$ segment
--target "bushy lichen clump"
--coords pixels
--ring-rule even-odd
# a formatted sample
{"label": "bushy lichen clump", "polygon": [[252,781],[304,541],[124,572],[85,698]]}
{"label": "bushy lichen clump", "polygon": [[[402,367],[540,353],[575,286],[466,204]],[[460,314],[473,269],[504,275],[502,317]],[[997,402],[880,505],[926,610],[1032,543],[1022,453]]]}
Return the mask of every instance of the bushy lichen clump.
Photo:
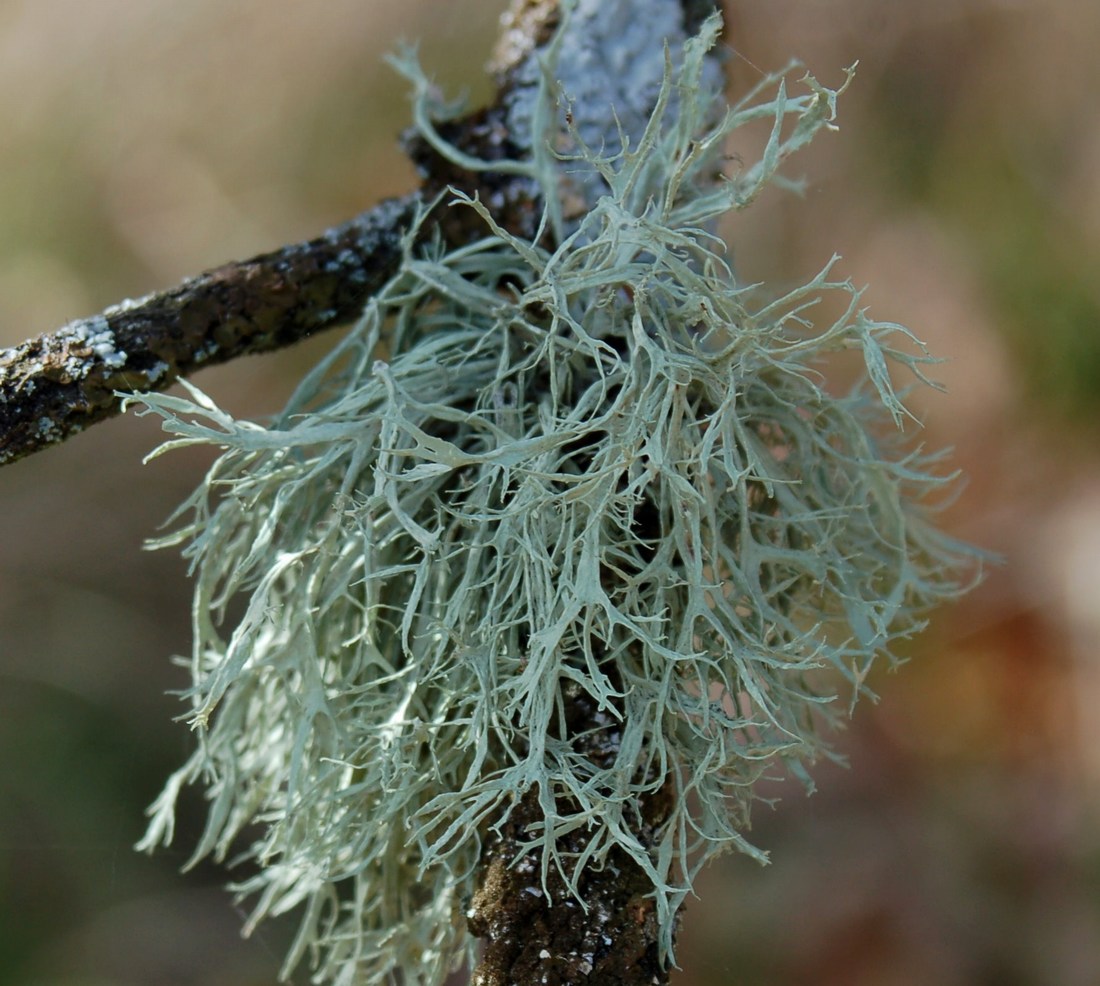
{"label": "bushy lichen clump", "polygon": [[[669,948],[673,915],[705,859],[731,846],[758,855],[743,837],[755,779],[779,762],[804,778],[842,678],[856,696],[873,661],[919,627],[926,607],[956,593],[960,550],[929,527],[916,504],[941,483],[918,456],[882,439],[906,413],[892,387],[887,362],[918,372],[928,356],[903,327],[869,320],[853,287],[824,272],[780,298],[738,285],[706,223],[751,201],[785,158],[833,119],[836,94],[807,77],[805,95],[788,96],[781,76],[769,80],[710,129],[700,128],[713,98],[698,91],[703,52],[715,39],[715,23],[690,44],[641,142],[609,158],[580,149],[574,166],[598,168],[610,191],[554,249],[511,238],[477,201],[456,202],[484,215],[486,238],[462,249],[416,251],[270,426],[235,420],[205,397],[138,396],[177,437],[163,447],[208,442],[226,449],[180,514],[181,526],[165,543],[185,543],[196,581],[190,711],[199,746],[156,803],[144,847],[172,839],[174,802],[184,784],[203,784],[210,802],[208,825],[193,858],[227,856],[240,836],[256,871],[236,888],[256,900],[250,924],[301,905],[304,917],[286,969],[310,952],[320,981],[379,984],[400,969],[405,983],[438,984],[469,947],[461,911],[473,888],[481,840],[524,792],[537,792],[545,823],[530,839],[569,880],[619,845],[650,874]],[[715,156],[728,132],[761,117],[774,123],[759,163],[716,182]],[[830,352],[856,348],[865,356],[868,386],[844,397],[827,394],[815,365]],[[563,728],[571,695],[586,694],[610,723],[604,757]],[[676,796],[656,851],[638,842],[638,798],[667,784]],[[577,825],[592,829],[588,859],[561,858],[554,839]],[[809,321],[809,306],[829,292],[846,299],[844,315],[824,327]]]}

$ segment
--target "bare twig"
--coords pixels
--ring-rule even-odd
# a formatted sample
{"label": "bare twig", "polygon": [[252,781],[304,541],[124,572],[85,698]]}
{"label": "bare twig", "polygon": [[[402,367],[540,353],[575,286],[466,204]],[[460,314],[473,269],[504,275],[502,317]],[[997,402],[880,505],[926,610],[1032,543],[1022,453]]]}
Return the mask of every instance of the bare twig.
{"label": "bare twig", "polygon": [[193,371],[247,354],[274,350],[357,316],[367,298],[391,275],[400,258],[401,238],[417,208],[419,195],[388,201],[315,239],[240,262],[227,264],[189,279],[173,289],[113,306],[103,312],[0,352],[0,464],[8,463],[63,439],[119,412],[117,391],[160,389]]}

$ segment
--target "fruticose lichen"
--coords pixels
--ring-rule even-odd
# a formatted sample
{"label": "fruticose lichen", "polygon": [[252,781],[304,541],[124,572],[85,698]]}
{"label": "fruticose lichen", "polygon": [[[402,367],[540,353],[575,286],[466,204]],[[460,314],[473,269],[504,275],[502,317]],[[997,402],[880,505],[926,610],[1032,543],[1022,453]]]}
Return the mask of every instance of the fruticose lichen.
{"label": "fruticose lichen", "polygon": [[[407,247],[401,269],[270,425],[236,420],[189,384],[188,396],[135,395],[174,436],[160,450],[200,442],[225,449],[160,544],[183,544],[196,581],[189,703],[198,746],[153,807],[144,849],[172,840],[175,801],[184,785],[201,784],[210,803],[208,824],[191,860],[233,857],[249,871],[234,889],[255,902],[248,925],[299,907],[303,916],[283,974],[308,954],[318,982],[437,984],[472,951],[462,912],[475,887],[481,841],[523,795],[536,791],[544,824],[529,835],[545,867],[559,867],[569,884],[617,845],[650,874],[667,953],[676,912],[703,862],[729,847],[763,858],[744,838],[756,779],[782,766],[805,781],[832,719],[863,691],[871,664],[920,628],[928,608],[963,589],[968,553],[931,527],[924,505],[948,481],[900,436],[906,415],[888,366],[917,374],[931,358],[904,327],[869,319],[852,284],[832,277],[833,261],[806,284],[776,296],[738,283],[707,224],[750,203],[786,158],[834,120],[836,94],[806,75],[796,96],[782,74],[767,79],[713,124],[713,93],[700,91],[704,54],[718,34],[713,18],[666,79],[643,138],[613,154],[586,148],[577,134],[572,167],[597,171],[608,191],[571,232],[552,228],[542,245],[513,238],[480,203],[456,193],[452,207],[481,213],[486,237],[460,249]],[[759,119],[772,122],[760,159],[730,179],[717,173],[729,132]],[[567,696],[582,693],[604,713],[610,756],[590,757],[591,743],[565,730]],[[819,362],[842,349],[862,352],[867,383],[842,397],[825,390]],[[640,797],[670,785],[674,808],[654,851],[638,841]],[[563,858],[556,837],[581,825],[592,831],[587,858]],[[825,294],[844,299],[840,318],[816,326],[809,310]],[[550,157],[538,175],[551,202],[559,174]]]}

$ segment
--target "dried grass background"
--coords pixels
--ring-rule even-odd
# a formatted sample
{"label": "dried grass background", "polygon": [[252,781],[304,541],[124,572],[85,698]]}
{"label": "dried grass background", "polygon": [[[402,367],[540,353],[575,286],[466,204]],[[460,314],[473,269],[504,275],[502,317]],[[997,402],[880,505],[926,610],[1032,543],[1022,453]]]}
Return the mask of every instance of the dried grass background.
{"label": "dried grass background", "polygon": [[[795,165],[810,181],[803,201],[773,192],[726,230],[741,278],[796,284],[837,250],[878,316],[907,323],[949,362],[938,369],[950,392],[922,406],[932,447],[952,442],[971,482],[950,516],[953,531],[1008,556],[977,593],[938,617],[900,672],[874,681],[882,702],[861,708],[843,741],[852,770],[818,770],[819,792],[808,800],[789,782],[775,811],[758,811],[752,837],[774,855],[768,869],[737,857],[711,870],[681,939],[682,986],[818,984],[1090,984],[1100,981],[1100,737],[1100,457],[1097,448],[1100,388],[1100,120],[1099,7],[1084,0],[963,0],[901,5],[854,0],[746,0],[728,7],[734,90],[798,55],[830,85],[858,58],[861,69],[840,106],[841,133],[820,139]],[[501,0],[331,0],[327,4],[186,1],[146,3],[2,0],[0,13],[0,342],[8,344],[221,262],[310,235],[415,181],[392,137],[409,119],[404,83],[379,61],[401,36],[422,38],[422,60],[448,85],[486,94],[481,66],[491,47]],[[143,829],[142,811],[190,743],[168,690],[183,683],[167,657],[188,650],[188,586],[179,559],[139,547],[191,488],[206,460],[198,451],[139,465],[160,436],[153,419],[123,419],[0,472],[0,983],[113,986],[154,982],[222,986],[272,981],[284,943],[264,938],[244,942],[217,869],[178,876],[182,855],[137,856],[130,848]],[[322,337],[296,350],[208,371],[196,381],[237,414],[272,412],[329,341]],[[193,845],[202,815],[194,803],[180,842]]]}

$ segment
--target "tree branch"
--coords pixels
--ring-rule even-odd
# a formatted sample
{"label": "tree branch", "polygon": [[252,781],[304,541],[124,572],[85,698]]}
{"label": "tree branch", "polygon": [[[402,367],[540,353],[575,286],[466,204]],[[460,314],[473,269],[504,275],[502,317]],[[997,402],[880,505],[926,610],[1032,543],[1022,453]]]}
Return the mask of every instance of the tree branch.
{"label": "tree branch", "polygon": [[[404,143],[424,179],[421,191],[384,202],[316,238],[207,271],[168,290],[121,303],[0,352],[0,467],[65,440],[88,426],[120,413],[120,391],[164,390],[179,378],[240,356],[279,349],[359,316],[366,302],[398,268],[402,240],[418,211],[449,185],[492,202],[502,225],[520,235],[531,236],[538,211],[535,185],[520,175],[459,169],[412,132]],[[513,88],[508,75],[546,41],[556,20],[557,0],[528,4],[504,36],[495,70],[500,93],[495,104],[440,127],[446,138],[480,161],[522,158],[527,150],[511,138],[503,95]],[[483,230],[472,213],[439,209],[425,229],[437,229],[454,245]]]}
{"label": "tree branch", "polygon": [[[388,201],[306,243],[294,244],[249,260],[225,264],[165,291],[121,304],[0,352],[0,466],[17,460],[119,413],[118,391],[164,389],[182,375],[247,354],[272,351],[354,318],[374,291],[392,274],[399,260],[401,239],[419,205],[448,184],[482,196],[506,228],[530,236],[538,213],[536,190],[527,178],[485,170],[473,174],[445,160],[415,134],[405,144],[425,179],[422,193]],[[641,17],[637,2],[606,5],[580,0],[559,52],[558,67],[565,94],[576,100],[574,115],[579,133],[593,146],[614,143],[608,109],[613,105],[623,133],[637,135],[647,116],[663,69],[663,43],[693,29],[714,4],[708,0],[651,0]],[[559,0],[513,0],[492,64],[499,95],[490,107],[439,128],[444,137],[481,161],[529,157],[533,141],[531,108],[542,73],[539,55],[559,21]],[[452,210],[441,210],[433,218],[448,242],[460,242],[469,235],[469,223]],[[565,190],[589,205],[598,188],[575,188]]]}
{"label": "tree branch", "polygon": [[[613,849],[601,869],[590,862],[577,877],[578,898],[557,869],[550,867],[545,883],[542,878],[542,860],[537,852],[524,850],[543,820],[537,791],[529,791],[487,843],[480,869],[480,885],[467,913],[469,931],[486,942],[481,962],[472,978],[472,986],[506,986],[548,983],[558,986],[660,986],[669,982],[669,969],[659,946],[660,928],[651,877],[621,849]],[[597,707],[578,687],[567,692],[568,730],[573,746],[604,767],[614,761],[620,746],[619,722]],[[669,815],[671,792],[667,784],[637,806],[643,838],[648,837],[647,850],[656,844]],[[558,839],[559,850],[569,859],[586,858],[593,831],[577,828]]]}
{"label": "tree branch", "polygon": [[310,241],[210,270],[167,291],[113,306],[100,313],[0,352],[0,464],[6,464],[61,440],[119,412],[118,391],[163,389],[182,375],[247,354],[275,350],[358,316],[370,295],[395,271],[401,255],[401,238],[419,205],[419,194],[388,201]]}

